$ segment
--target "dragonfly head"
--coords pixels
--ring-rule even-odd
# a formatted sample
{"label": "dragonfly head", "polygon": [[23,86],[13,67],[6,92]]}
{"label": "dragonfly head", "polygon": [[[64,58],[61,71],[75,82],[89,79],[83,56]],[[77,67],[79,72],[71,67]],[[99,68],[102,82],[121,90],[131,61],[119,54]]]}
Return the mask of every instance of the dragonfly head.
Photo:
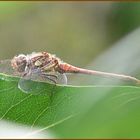
{"label": "dragonfly head", "polygon": [[22,54],[19,55],[14,57],[11,61],[11,65],[15,71],[16,71],[20,73],[26,72],[25,71],[27,64],[27,56]]}

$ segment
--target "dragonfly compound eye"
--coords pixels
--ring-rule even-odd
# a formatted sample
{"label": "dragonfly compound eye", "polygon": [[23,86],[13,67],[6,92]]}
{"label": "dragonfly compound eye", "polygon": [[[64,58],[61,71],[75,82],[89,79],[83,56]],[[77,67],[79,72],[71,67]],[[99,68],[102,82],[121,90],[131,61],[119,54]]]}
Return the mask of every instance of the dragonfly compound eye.
{"label": "dragonfly compound eye", "polygon": [[15,56],[11,61],[11,65],[15,71],[16,70],[18,72],[22,72],[20,73],[24,72],[27,64],[27,57],[25,55],[21,54],[22,55]]}

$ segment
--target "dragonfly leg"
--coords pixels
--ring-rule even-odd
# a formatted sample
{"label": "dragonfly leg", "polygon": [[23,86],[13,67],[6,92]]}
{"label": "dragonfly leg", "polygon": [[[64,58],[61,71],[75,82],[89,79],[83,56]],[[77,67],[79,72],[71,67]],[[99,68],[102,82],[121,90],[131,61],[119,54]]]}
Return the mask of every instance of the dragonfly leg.
{"label": "dragonfly leg", "polygon": [[53,76],[48,74],[46,75],[42,74],[44,75],[41,74],[41,76],[44,80],[44,78],[49,80],[55,84],[57,84],[57,77],[55,76],[56,79],[50,78],[54,76],[53,74]]}
{"label": "dragonfly leg", "polygon": [[41,73],[41,75],[53,77],[53,78],[57,79],[59,77],[57,75],[53,74]]}

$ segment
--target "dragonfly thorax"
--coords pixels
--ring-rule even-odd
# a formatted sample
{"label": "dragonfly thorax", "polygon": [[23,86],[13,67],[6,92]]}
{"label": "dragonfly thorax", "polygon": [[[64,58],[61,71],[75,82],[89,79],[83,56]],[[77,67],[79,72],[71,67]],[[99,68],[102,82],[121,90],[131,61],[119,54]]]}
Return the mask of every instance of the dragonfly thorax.
{"label": "dragonfly thorax", "polygon": [[17,74],[24,75],[30,75],[30,74],[38,71],[46,73],[50,73],[55,72],[64,73],[64,71],[59,68],[60,63],[62,63],[62,61],[54,55],[52,55],[46,52],[40,52],[38,53],[34,53],[27,55],[21,54],[17,56],[14,57],[11,61],[11,65],[13,69],[14,69]]}

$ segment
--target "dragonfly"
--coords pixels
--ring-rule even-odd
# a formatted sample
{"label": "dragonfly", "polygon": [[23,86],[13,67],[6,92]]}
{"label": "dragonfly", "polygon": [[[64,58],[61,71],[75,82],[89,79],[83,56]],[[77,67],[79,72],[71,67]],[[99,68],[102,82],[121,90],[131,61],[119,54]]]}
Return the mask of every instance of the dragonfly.
{"label": "dragonfly", "polygon": [[84,74],[100,76],[100,77],[117,78],[123,80],[130,81],[136,84],[140,84],[140,80],[134,77],[128,75],[112,73],[105,72],[92,70],[85,69],[73,66],[73,65],[63,62],[62,60],[54,55],[47,52],[33,52],[33,53],[25,55],[26,54],[20,54],[13,57],[12,59],[8,60],[1,60],[0,63],[0,72],[6,73],[15,76],[19,76],[20,78],[18,85],[19,89],[26,93],[30,93],[32,90],[37,88],[36,84],[34,87],[31,83],[32,81],[36,81],[47,82],[55,84],[67,84],[67,78],[66,74],[68,73],[72,73],[77,74],[77,73]]}

